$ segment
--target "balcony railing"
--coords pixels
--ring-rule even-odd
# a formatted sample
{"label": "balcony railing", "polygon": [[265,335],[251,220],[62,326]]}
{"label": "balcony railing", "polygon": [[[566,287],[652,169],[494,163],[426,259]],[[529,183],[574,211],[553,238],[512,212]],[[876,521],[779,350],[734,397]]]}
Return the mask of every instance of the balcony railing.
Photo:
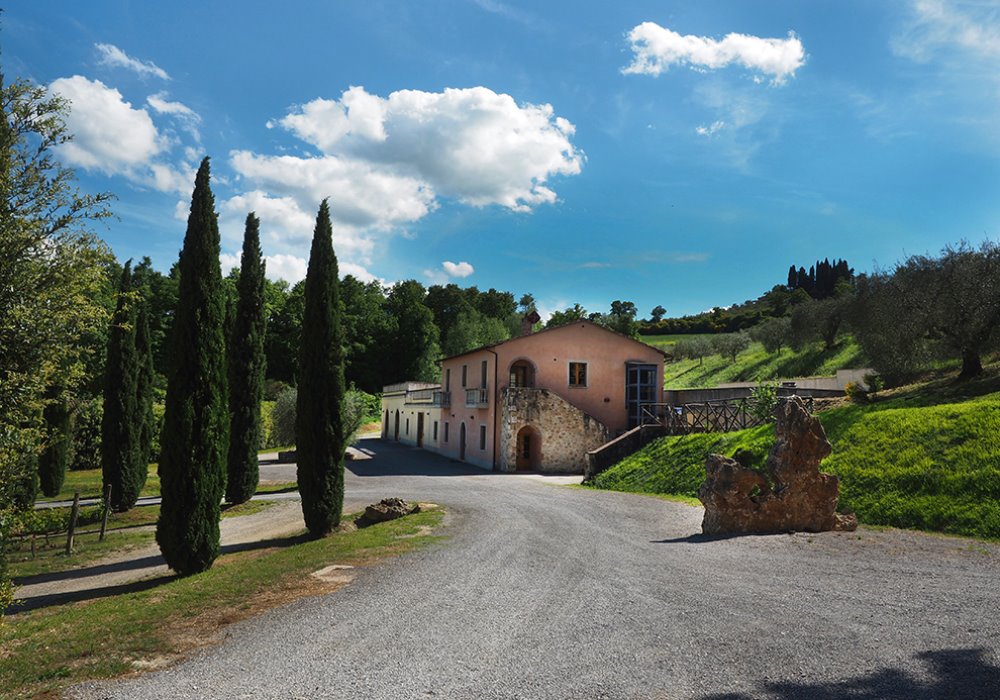
{"label": "balcony railing", "polygon": [[466,389],[466,408],[483,408],[488,406],[488,388],[477,388],[475,389]]}
{"label": "balcony railing", "polygon": [[431,407],[446,407],[450,406],[450,392],[448,392],[432,389],[420,389],[407,392],[406,399],[406,403],[411,405],[416,404]]}
{"label": "balcony railing", "polygon": [[438,391],[434,391],[434,405],[438,407],[450,407],[451,402],[450,397],[450,392]]}

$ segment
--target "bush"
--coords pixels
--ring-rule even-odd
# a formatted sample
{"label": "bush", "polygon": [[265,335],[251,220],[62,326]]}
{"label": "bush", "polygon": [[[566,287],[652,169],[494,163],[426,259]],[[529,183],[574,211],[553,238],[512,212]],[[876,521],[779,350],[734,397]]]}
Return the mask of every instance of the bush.
{"label": "bush", "polygon": [[844,388],[845,393],[852,403],[861,404],[867,403],[868,397],[868,393],[861,384],[852,381],[847,383]]}
{"label": "bush", "polygon": [[283,381],[275,379],[266,379],[264,383],[264,393],[263,400],[270,402],[276,401],[279,396],[285,391],[291,387],[289,384]]}
{"label": "bush", "polygon": [[758,386],[751,388],[751,394],[747,401],[747,407],[748,413],[758,421],[763,422],[769,422],[774,420],[774,413],[778,403],[778,383],[759,382]]}
{"label": "bush", "polygon": [[101,426],[103,410],[101,398],[91,398],[79,403],[74,414],[74,424],[69,465],[69,470],[84,470],[99,469],[101,465]]}
{"label": "bush", "polygon": [[287,446],[295,443],[295,430],[297,395],[297,390],[293,387],[288,387],[276,398],[271,414],[271,431],[270,440],[273,446]]}
{"label": "bush", "polygon": [[877,393],[884,389],[885,383],[882,377],[878,373],[870,372],[872,373],[867,373],[863,376],[863,380],[868,388],[868,393],[874,398]]}

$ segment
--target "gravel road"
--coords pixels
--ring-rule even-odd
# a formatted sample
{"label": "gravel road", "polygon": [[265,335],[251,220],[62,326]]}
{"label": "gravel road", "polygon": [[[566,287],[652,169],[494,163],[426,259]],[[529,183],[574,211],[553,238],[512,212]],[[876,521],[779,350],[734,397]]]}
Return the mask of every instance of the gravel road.
{"label": "gravel road", "polygon": [[421,451],[373,440],[364,442],[375,457],[349,466],[348,499],[369,502],[390,495],[446,505],[446,542],[361,571],[353,583],[331,595],[303,600],[232,627],[225,642],[171,668],[127,681],[77,687],[73,696],[82,699],[223,698],[616,698],[906,698],[1000,698],[1000,546],[889,530],[708,539],[700,537],[700,509],[641,496],[565,488],[518,476],[486,474]]}

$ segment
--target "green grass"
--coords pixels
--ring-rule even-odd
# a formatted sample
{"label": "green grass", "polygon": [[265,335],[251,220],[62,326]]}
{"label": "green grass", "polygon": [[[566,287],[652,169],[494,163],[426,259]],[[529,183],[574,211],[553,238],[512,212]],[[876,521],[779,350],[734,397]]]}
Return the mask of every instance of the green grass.
{"label": "green grass", "polygon": [[[865,365],[860,349],[851,336],[843,336],[832,350],[826,350],[821,343],[814,343],[797,352],[787,348],[776,354],[767,353],[760,343],[752,343],[746,351],[738,355],[735,363],[728,359],[715,354],[699,360],[682,360],[666,363],[664,367],[664,386],[669,389],[710,387],[721,383],[825,375],[833,375],[838,369],[861,367]],[[679,336],[648,336],[645,338],[676,338]]]}
{"label": "green grass", "polygon": [[308,575],[330,564],[365,565],[442,539],[428,532],[440,524],[444,511],[434,509],[360,530],[337,533],[324,539],[308,541],[300,538],[293,544],[223,555],[210,571],[183,579],[175,579],[148,589],[76,604],[37,610],[7,618],[0,626],[0,684],[4,698],[17,699],[56,694],[68,686],[87,680],[121,675],[136,670],[138,661],[174,656],[213,638],[224,626],[294,598],[331,589]]}
{"label": "green grass", "polygon": [[672,352],[676,342],[698,338],[712,339],[713,334],[662,334],[660,335],[641,335],[637,338],[642,342],[654,346],[666,352]]}
{"label": "green grass", "polygon": [[[103,477],[101,469],[91,469],[87,470],[75,470],[67,471],[63,487],[55,497],[41,497],[36,500],[42,502],[72,500],[75,492],[79,492],[81,498],[101,498],[103,494]],[[160,487],[156,464],[149,464],[146,483],[139,496],[158,496],[160,492]]]}
{"label": "green grass", "polygon": [[[979,382],[960,384],[944,381],[898,391],[871,405],[850,405],[818,414],[834,450],[823,463],[821,469],[839,475],[841,482],[841,511],[854,511],[863,523],[925,530],[995,539],[1000,537],[1000,379],[997,372]],[[705,456],[712,452],[730,455],[738,449],[749,449],[761,465],[774,440],[772,426],[724,434],[706,434],[661,438],[600,475],[593,482],[594,487],[631,492],[664,493],[694,496],[703,480]]]}
{"label": "green grass", "polygon": [[[100,508],[94,508],[87,519],[78,526],[73,552],[69,555],[65,554],[66,530],[59,528],[47,537],[35,535],[33,554],[30,539],[18,538],[9,552],[10,573],[15,578],[21,578],[82,567],[98,559],[114,553],[129,551],[153,542],[155,525],[159,516],[160,505],[152,505],[133,508],[125,513],[110,513],[105,541],[99,542]],[[275,505],[276,501],[250,501],[236,506],[223,506],[221,515],[223,519],[259,513]],[[50,511],[64,511],[68,518],[69,507]]]}

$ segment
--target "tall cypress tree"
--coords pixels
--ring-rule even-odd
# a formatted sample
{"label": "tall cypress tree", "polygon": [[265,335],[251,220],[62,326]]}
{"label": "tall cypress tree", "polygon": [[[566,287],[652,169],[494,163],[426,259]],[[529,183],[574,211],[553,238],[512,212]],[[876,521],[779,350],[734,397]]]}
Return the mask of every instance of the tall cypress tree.
{"label": "tall cypress tree", "polygon": [[226,500],[231,503],[244,503],[255,493],[259,478],[257,451],[261,445],[260,404],[263,397],[265,363],[264,344],[266,319],[264,306],[265,264],[262,258],[259,237],[259,219],[252,212],[247,216],[238,284],[238,295],[229,348],[229,402],[231,422],[226,489]]}
{"label": "tall cypress tree", "polygon": [[224,305],[219,257],[220,245],[217,217],[210,185],[209,160],[206,156],[198,170],[184,243],[179,262],[179,292],[171,339],[173,359],[168,382],[159,470],[162,500],[156,538],[167,564],[182,576],[207,570],[218,556],[220,507],[224,483],[229,421],[227,415],[224,332]]}
{"label": "tall cypress tree", "polygon": [[135,343],[137,360],[136,407],[140,422],[138,443],[139,457],[136,463],[136,477],[140,491],[145,484],[148,473],[148,463],[157,457],[151,452],[154,440],[155,422],[153,411],[153,351],[150,333],[148,308],[144,303],[138,312]]}
{"label": "tall cypress tree", "polygon": [[138,367],[135,343],[135,308],[130,297],[132,289],[131,264],[130,259],[123,268],[108,343],[103,400],[102,435],[101,441],[103,484],[111,486],[111,508],[116,511],[127,511],[136,503],[141,487],[136,478],[136,463],[140,460],[139,439],[140,417],[137,410],[137,383]]}
{"label": "tall cypress tree", "polygon": [[339,524],[343,506],[344,486],[343,454],[345,448],[342,431],[341,409],[344,393],[343,340],[341,329],[338,266],[332,243],[332,229],[327,201],[320,204],[313,238],[304,291],[304,312],[300,345],[296,426],[297,477],[305,523],[311,534],[318,537],[327,534]]}

